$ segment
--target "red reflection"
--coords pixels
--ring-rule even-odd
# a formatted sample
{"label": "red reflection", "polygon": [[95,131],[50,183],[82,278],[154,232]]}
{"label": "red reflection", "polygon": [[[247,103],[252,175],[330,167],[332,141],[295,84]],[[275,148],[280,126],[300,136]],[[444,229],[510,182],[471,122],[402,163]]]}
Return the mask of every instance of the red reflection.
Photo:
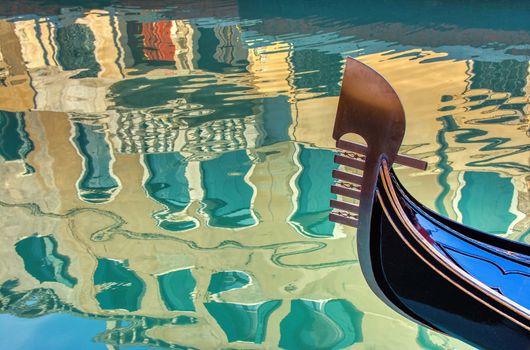
{"label": "red reflection", "polygon": [[142,23],[142,32],[144,39],[144,53],[148,60],[169,61],[174,61],[175,51],[175,46],[171,37],[171,30],[173,23],[172,21],[158,21],[160,22],[148,23]]}

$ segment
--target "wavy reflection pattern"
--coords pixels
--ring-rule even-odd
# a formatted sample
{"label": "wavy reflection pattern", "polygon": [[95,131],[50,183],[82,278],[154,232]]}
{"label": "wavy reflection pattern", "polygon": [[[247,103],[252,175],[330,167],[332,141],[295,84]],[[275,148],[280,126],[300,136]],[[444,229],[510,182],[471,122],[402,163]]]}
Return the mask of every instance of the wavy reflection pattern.
{"label": "wavy reflection pattern", "polygon": [[49,288],[35,288],[28,291],[18,291],[19,281],[15,279],[3,282],[0,286],[0,312],[14,315],[25,318],[33,318],[56,313],[65,313],[68,326],[78,323],[71,317],[84,317],[89,319],[106,321],[106,330],[94,337],[94,341],[112,346],[131,345],[181,349],[184,348],[176,344],[150,337],[148,331],[156,327],[173,326],[188,326],[197,323],[197,318],[180,315],[173,317],[152,317],[140,315],[121,315],[116,313],[107,315],[85,312],[60,300],[54,290]]}

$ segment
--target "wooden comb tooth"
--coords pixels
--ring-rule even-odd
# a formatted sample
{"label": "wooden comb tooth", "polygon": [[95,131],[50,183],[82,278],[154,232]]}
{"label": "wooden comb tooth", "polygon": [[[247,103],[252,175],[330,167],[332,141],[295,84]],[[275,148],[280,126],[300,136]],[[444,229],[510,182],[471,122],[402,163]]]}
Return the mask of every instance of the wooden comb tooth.
{"label": "wooden comb tooth", "polygon": [[356,143],[344,140],[339,140],[336,144],[337,148],[339,148],[350,151],[362,154],[366,154],[368,149],[367,146],[366,146]]}
{"label": "wooden comb tooth", "polygon": [[353,183],[358,184],[362,184],[362,176],[355,174],[336,169],[335,168],[332,172],[332,176],[333,178]]}
{"label": "wooden comb tooth", "polygon": [[364,167],[364,161],[346,156],[342,155],[335,155],[334,158],[334,162],[338,164],[343,165],[362,170]]}
{"label": "wooden comb tooth", "polygon": [[359,206],[355,204],[336,200],[331,198],[330,203],[330,207],[332,208],[341,210],[349,212],[354,214],[358,214],[359,212]]}
{"label": "wooden comb tooth", "polygon": [[332,185],[331,188],[331,193],[352,198],[356,199],[360,199],[361,191],[352,187],[347,187],[340,184],[336,184],[338,185]]}
{"label": "wooden comb tooth", "polygon": [[340,152],[340,155],[354,159],[360,160],[364,162],[366,161],[366,156],[362,154],[354,152],[346,151],[342,152]]}
{"label": "wooden comb tooth", "polygon": [[346,225],[353,227],[358,227],[358,217],[343,211],[334,211],[329,214],[329,219],[330,221]]}
{"label": "wooden comb tooth", "polygon": [[360,192],[361,188],[361,185],[359,184],[341,180],[337,180],[339,181],[335,181],[334,185],[340,186],[348,189],[359,190]]}

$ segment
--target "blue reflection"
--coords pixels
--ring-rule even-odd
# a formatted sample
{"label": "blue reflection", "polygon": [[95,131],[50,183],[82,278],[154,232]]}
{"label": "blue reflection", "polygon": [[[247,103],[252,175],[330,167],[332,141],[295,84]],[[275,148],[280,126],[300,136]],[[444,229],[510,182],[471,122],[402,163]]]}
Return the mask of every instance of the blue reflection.
{"label": "blue reflection", "polygon": [[178,153],[160,153],[158,154],[146,154],[143,159],[149,175],[144,185],[146,191],[149,196],[166,207],[166,209],[154,213],[153,216],[161,228],[172,231],[182,231],[192,229],[198,226],[196,220],[185,215],[185,212],[190,203],[190,190],[188,180],[186,177],[186,168],[188,163],[182,155]]}
{"label": "blue reflection", "polygon": [[253,164],[244,150],[240,150],[224,154],[216,158],[201,162],[201,167],[203,179],[204,195],[203,202],[204,206],[202,210],[208,215],[208,226],[227,228],[241,228],[255,225],[257,222],[252,210],[252,200],[254,192],[253,188],[245,181],[245,177]]}
{"label": "blue reflection", "polygon": [[[529,65],[527,61],[519,61],[513,59],[509,60],[504,60],[500,62],[491,62],[480,60],[473,60],[473,77],[470,85],[470,89],[487,89],[496,92],[508,92],[512,97],[525,95],[525,90],[528,83],[527,80]],[[523,109],[526,104],[519,104],[517,105],[509,105],[510,109],[515,108],[523,112]],[[498,105],[501,101],[490,100],[485,102]],[[488,105],[484,103],[474,107],[477,108]],[[501,109],[508,108],[505,104]]]}
{"label": "blue reflection", "polygon": [[[511,201],[515,190],[510,178],[502,177],[497,173],[487,172],[470,172],[464,172],[464,178],[465,184],[462,189],[461,198],[457,205],[462,215],[462,222],[466,225],[470,226],[482,231],[495,234],[506,234],[511,224],[517,218],[514,214],[510,212]],[[485,191],[485,184],[493,190]]]}
{"label": "blue reflection", "polygon": [[290,140],[289,129],[292,123],[291,108],[288,96],[278,96],[276,97],[263,99],[262,130],[263,128],[264,137],[262,141],[262,146]]}
{"label": "blue reflection", "polygon": [[24,113],[0,111],[0,159],[7,161],[20,160],[24,161],[25,170],[24,174],[29,174],[35,172],[34,168],[25,161],[29,153],[34,150],[34,145],[25,129]]}
{"label": "blue reflection", "polygon": [[484,252],[471,250],[467,251],[462,251],[448,247],[444,247],[444,251],[460,266],[470,274],[488,286],[506,296],[510,299],[516,301],[527,308],[530,307],[530,301],[527,300],[530,292],[530,268],[516,264],[511,263],[508,259],[498,257],[493,254],[488,254]]}
{"label": "blue reflection", "polygon": [[361,325],[363,313],[358,310],[349,302],[343,299],[337,299],[322,301],[316,301],[302,299],[291,301],[291,312],[280,322],[280,328],[281,336],[279,346],[284,349],[341,349],[362,341],[362,330]]}
{"label": "blue reflection", "polygon": [[48,281],[61,283],[71,288],[77,283],[77,279],[71,276],[68,272],[68,268],[71,260],[66,256],[62,255],[57,252],[57,242],[54,237],[50,235],[46,236],[39,236],[35,235],[22,239],[15,244],[15,249],[18,254],[23,260],[26,271],[40,282]]}
{"label": "blue reflection", "polygon": [[191,269],[181,269],[183,270],[172,271],[158,276],[161,296],[166,308],[171,311],[195,311],[195,307],[193,303],[193,293],[196,287],[196,282],[191,272]]}
{"label": "blue reflection", "polygon": [[141,299],[145,291],[145,285],[135,272],[127,268],[124,262],[103,258],[99,258],[96,270],[94,274],[94,284],[100,291],[96,294],[96,298],[101,308],[107,310],[124,309],[130,311],[137,311],[140,307]]}
{"label": "blue reflection", "polygon": [[213,316],[227,336],[229,342],[237,342],[235,341],[250,342],[260,344],[265,340],[267,329],[267,323],[269,318],[273,311],[280,307],[281,301],[277,300],[272,300],[266,302],[255,304],[222,303],[212,302],[204,304],[209,313]]}
{"label": "blue reflection", "polygon": [[73,138],[73,142],[83,159],[84,169],[80,179],[77,184],[78,193],[81,199],[86,202],[93,203],[104,203],[110,201],[117,192],[120,187],[118,178],[112,172],[113,157],[111,148],[106,139],[105,132],[102,125],[91,125],[78,122],[74,122],[75,134]]}
{"label": "blue reflection", "polygon": [[224,292],[235,289],[240,289],[245,287],[249,285],[251,281],[250,275],[245,272],[241,271],[223,271],[212,274],[208,290],[209,294],[215,294]]}
{"label": "blue reflection", "polygon": [[322,176],[322,174],[329,174],[338,166],[333,162],[334,152],[326,150],[310,148],[300,144],[299,160],[302,170],[296,181],[296,185],[299,190],[299,195],[296,202],[297,206],[296,210],[290,218],[289,222],[302,234],[312,237],[333,237],[334,223],[328,220],[328,216],[331,210],[329,206],[329,200],[337,197],[330,192],[330,188],[333,183],[333,179],[329,176]]}
{"label": "blue reflection", "polygon": [[[311,72],[307,74],[296,75],[294,83],[298,89],[306,89],[324,96],[338,96],[340,93],[340,84],[342,77],[342,62],[343,58],[341,53],[334,53],[324,52],[318,49],[312,49],[298,50],[294,49],[292,60],[295,72]],[[315,44],[322,45],[322,41],[316,36]],[[315,64],[320,68],[315,70]]]}

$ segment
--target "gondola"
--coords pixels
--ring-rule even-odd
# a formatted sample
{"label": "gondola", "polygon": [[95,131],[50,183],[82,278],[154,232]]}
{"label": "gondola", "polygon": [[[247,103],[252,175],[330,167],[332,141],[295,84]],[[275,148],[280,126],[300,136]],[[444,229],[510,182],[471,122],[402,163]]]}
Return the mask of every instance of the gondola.
{"label": "gondola", "polygon": [[[374,293],[388,305],[404,316],[426,327],[462,340],[478,348],[497,349],[530,349],[530,246],[479,231],[446,218],[427,208],[410,195],[398,180],[392,168],[394,162],[425,170],[427,163],[398,154],[405,130],[405,114],[397,94],[386,80],[371,68],[356,60],[347,58],[333,133],[339,151],[334,161],[341,166],[331,174],[337,180],[330,190],[339,196],[330,203],[332,210],[329,220],[357,228],[357,249],[363,274]],[[364,142],[354,142],[347,139],[348,134],[359,135]]]}

